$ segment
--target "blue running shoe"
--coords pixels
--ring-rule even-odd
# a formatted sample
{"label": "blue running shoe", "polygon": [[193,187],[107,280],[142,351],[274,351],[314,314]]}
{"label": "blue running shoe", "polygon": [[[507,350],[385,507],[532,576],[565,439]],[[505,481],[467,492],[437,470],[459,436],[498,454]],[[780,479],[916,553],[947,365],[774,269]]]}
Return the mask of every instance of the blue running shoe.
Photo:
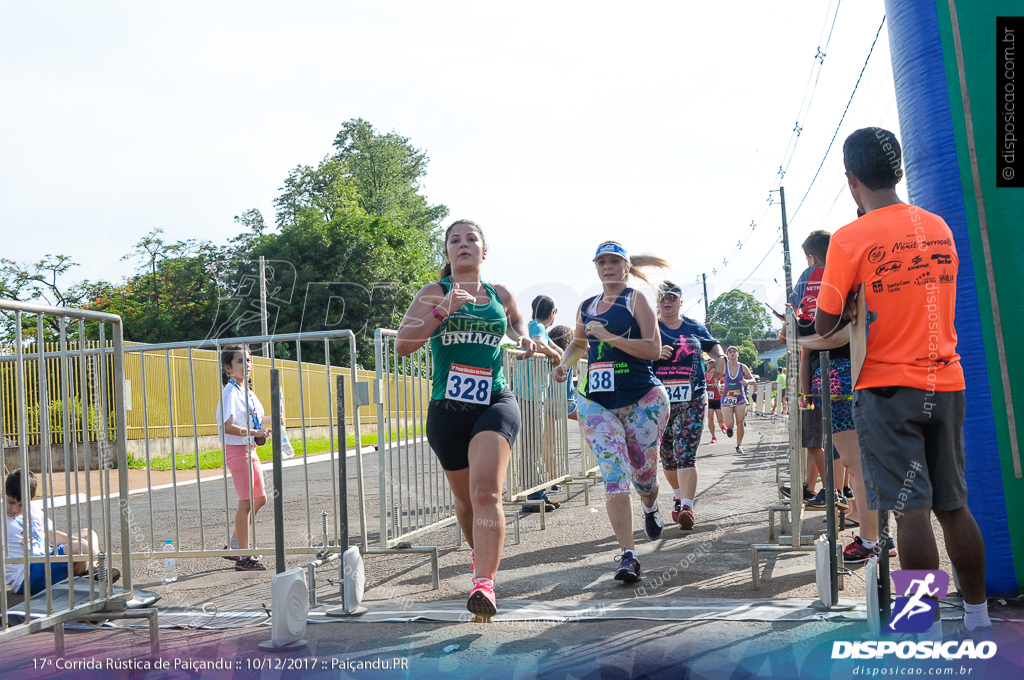
{"label": "blue running shoe", "polygon": [[641,580],[641,569],[639,561],[633,553],[624,553],[614,559],[620,563],[614,575],[614,579],[626,583],[633,583]]}
{"label": "blue running shoe", "polygon": [[661,536],[663,528],[663,520],[657,508],[650,512],[644,511],[644,529],[646,536],[653,541]]}

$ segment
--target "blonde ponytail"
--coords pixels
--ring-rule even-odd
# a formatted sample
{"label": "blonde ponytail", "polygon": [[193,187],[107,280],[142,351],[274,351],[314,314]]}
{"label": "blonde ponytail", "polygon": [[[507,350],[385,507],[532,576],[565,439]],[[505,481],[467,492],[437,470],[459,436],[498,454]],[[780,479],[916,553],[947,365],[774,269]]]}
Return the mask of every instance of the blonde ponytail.
{"label": "blonde ponytail", "polygon": [[664,259],[651,254],[641,254],[630,257],[630,266],[628,272],[629,275],[639,278],[649,285],[653,285],[645,273],[641,269],[670,269],[670,264]]}

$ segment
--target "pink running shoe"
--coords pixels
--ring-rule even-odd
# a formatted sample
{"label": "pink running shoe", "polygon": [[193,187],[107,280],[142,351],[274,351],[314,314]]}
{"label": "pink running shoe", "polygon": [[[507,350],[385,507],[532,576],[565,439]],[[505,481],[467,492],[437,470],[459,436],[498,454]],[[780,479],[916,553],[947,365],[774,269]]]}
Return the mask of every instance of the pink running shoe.
{"label": "pink running shoe", "polygon": [[475,615],[473,622],[490,622],[491,618],[496,614],[496,598],[495,598],[493,581],[485,578],[477,578],[473,577],[473,587],[467,602],[467,609]]}
{"label": "pink running shoe", "polygon": [[691,530],[694,528],[695,520],[694,512],[692,507],[686,505],[682,510],[678,517],[677,522],[681,529],[686,530]]}
{"label": "pink running shoe", "polygon": [[713,434],[711,439],[709,443],[713,444],[717,442],[717,439],[715,435]]}
{"label": "pink running shoe", "polygon": [[471,571],[473,576],[475,577],[475,551],[471,549],[470,555],[471,559]]}
{"label": "pink running shoe", "polygon": [[682,508],[681,503],[681,499],[674,499],[673,508],[671,514],[673,523],[678,521],[679,514]]}
{"label": "pink running shoe", "polygon": [[727,429],[725,425],[723,424],[720,425],[722,433],[725,434],[727,431]]}

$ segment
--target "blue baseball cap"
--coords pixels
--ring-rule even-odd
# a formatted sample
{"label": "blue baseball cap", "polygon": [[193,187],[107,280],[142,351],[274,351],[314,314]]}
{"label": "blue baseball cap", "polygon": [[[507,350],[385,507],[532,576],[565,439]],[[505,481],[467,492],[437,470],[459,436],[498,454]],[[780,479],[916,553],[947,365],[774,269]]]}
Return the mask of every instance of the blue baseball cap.
{"label": "blue baseball cap", "polygon": [[594,261],[604,254],[612,254],[623,258],[627,264],[630,264],[630,259],[626,250],[622,245],[614,242],[607,242],[600,244],[592,261]]}

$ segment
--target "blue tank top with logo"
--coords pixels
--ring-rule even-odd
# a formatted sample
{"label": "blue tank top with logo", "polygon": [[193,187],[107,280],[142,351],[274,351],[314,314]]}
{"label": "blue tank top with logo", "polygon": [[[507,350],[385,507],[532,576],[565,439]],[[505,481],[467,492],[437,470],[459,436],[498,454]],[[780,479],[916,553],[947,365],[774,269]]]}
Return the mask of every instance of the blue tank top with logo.
{"label": "blue tank top with logo", "polygon": [[[608,343],[589,338],[588,370],[585,397],[610,410],[638,403],[654,386],[662,385],[653,372],[653,362],[635,357]],[[598,314],[596,310],[602,296],[598,295],[585,301],[580,309],[584,326],[592,320],[604,324],[609,333],[629,339],[642,339],[642,333],[632,311],[632,301],[636,291],[627,287],[608,311]]]}
{"label": "blue tank top with logo", "polygon": [[706,391],[705,371],[701,357],[702,351],[710,351],[718,342],[710,334],[702,323],[688,317],[683,317],[680,326],[673,330],[659,320],[659,326],[662,337],[662,345],[672,346],[674,353],[671,359],[665,360],[660,359],[654,362],[654,373],[665,385],[672,403],[685,402],[702,398]]}

